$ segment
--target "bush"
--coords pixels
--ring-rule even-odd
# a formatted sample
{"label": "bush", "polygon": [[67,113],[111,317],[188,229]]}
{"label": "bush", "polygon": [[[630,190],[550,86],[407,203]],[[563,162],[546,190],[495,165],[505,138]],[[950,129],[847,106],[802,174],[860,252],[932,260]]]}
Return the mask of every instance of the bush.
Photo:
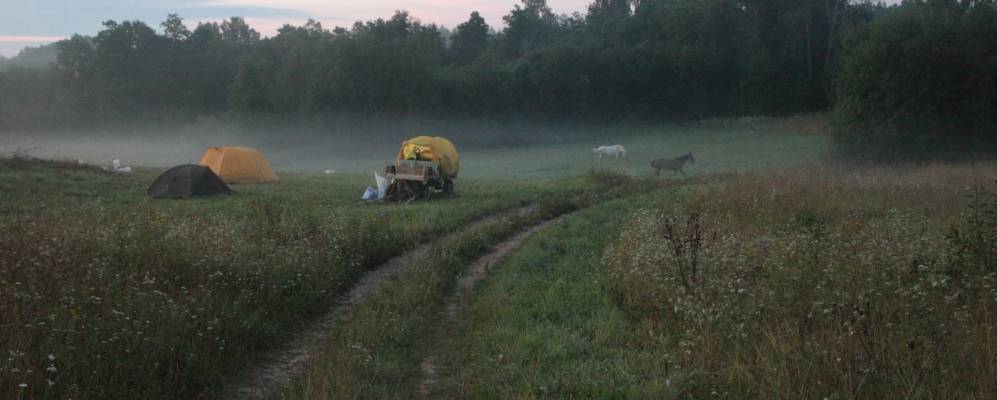
{"label": "bush", "polygon": [[995,152],[997,116],[993,111],[997,105],[997,50],[993,38],[997,37],[997,12],[991,2],[981,2],[965,6],[950,2],[913,2],[874,22],[865,30],[852,36],[846,43],[840,72],[835,80],[835,108],[834,112],[836,151],[840,157],[874,160],[897,160],[936,157],[955,157],[980,151]]}

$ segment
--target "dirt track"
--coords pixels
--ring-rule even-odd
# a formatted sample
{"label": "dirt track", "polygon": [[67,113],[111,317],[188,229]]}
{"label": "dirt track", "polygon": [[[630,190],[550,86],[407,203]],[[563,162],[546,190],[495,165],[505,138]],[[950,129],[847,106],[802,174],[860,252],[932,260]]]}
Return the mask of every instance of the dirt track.
{"label": "dirt track", "polygon": [[[446,301],[445,311],[433,329],[437,337],[441,336],[448,320],[455,316],[457,312],[466,301],[474,287],[487,276],[490,270],[521,245],[530,236],[549,226],[562,220],[566,216],[561,216],[532,226],[516,234],[493,247],[490,252],[479,258],[469,265],[456,284],[455,291]],[[430,388],[436,382],[437,372],[434,355],[428,355],[421,363],[422,379],[419,386],[419,394],[423,397],[428,397]]]}
{"label": "dirt track", "polygon": [[[297,335],[284,346],[266,358],[256,367],[239,376],[221,392],[221,399],[264,399],[276,389],[282,387],[294,376],[300,372],[305,363],[317,350],[328,333],[343,316],[348,315],[355,305],[406,269],[427,256],[433,243],[426,243],[393,258],[368,272],[338,301],[336,306]],[[487,266],[477,267],[483,260],[490,257],[505,246],[503,255],[516,246],[505,245],[518,237],[520,241],[552,221],[548,221],[519,233],[509,240],[497,246],[496,250],[475,262],[458,284],[458,293],[466,292],[487,273]],[[484,218],[462,227],[458,231],[468,231],[492,223],[501,219],[524,215],[535,210],[535,206],[527,206]],[[473,272],[477,269],[483,269],[479,272]]]}

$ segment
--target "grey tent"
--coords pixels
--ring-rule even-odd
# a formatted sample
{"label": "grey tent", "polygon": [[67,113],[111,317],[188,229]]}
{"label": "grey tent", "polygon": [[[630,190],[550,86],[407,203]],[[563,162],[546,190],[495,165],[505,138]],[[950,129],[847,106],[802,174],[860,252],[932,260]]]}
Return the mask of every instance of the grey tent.
{"label": "grey tent", "polygon": [[155,198],[185,198],[195,196],[205,196],[231,193],[231,189],[208,167],[192,164],[188,164],[171,168],[161,174],[150,186],[147,191],[148,195]]}

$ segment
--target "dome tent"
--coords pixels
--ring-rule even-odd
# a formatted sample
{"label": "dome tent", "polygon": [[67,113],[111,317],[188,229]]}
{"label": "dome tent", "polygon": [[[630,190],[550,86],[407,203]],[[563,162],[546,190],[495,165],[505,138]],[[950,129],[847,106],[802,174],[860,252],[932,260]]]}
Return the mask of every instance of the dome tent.
{"label": "dome tent", "polygon": [[150,186],[146,191],[149,196],[155,198],[186,198],[194,196],[207,196],[219,194],[228,194],[233,191],[208,167],[192,164],[187,164],[171,168],[162,173]]}
{"label": "dome tent", "polygon": [[206,150],[198,164],[208,167],[226,183],[257,183],[275,181],[279,179],[270,166],[260,151],[251,148],[234,146],[223,146],[221,147],[210,147]]}

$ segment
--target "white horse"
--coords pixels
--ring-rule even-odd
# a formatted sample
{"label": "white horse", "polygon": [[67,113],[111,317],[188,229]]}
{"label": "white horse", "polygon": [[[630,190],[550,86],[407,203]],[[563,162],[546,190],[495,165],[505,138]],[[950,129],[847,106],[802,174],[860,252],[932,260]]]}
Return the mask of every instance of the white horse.
{"label": "white horse", "polygon": [[595,148],[593,148],[593,152],[598,155],[598,159],[601,161],[604,156],[612,156],[616,159],[618,159],[622,156],[624,159],[626,156],[626,149],[621,145],[617,144],[612,146],[602,146]]}

